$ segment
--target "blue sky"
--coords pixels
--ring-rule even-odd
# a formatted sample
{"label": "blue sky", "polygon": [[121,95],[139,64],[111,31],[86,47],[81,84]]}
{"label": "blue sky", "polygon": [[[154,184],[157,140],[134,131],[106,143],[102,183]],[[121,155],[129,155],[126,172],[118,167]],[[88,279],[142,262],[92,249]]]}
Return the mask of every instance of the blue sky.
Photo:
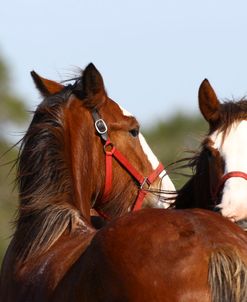
{"label": "blue sky", "polygon": [[11,72],[14,89],[26,100],[28,109],[33,110],[40,100],[29,75],[30,71],[34,69],[41,75],[51,79],[62,80],[74,75],[77,67],[85,67],[89,62],[93,62],[103,75],[109,96],[116,100],[124,107],[136,115],[144,126],[152,124],[159,120],[165,120],[178,111],[189,113],[198,113],[197,98],[198,87],[204,78],[208,78],[220,98],[242,97],[247,94],[247,78],[246,74],[247,64],[247,0],[241,0],[187,0],[169,0],[127,0],[123,1],[111,0],[27,0],[17,1],[9,0],[1,3],[0,20],[0,54],[7,59]]}

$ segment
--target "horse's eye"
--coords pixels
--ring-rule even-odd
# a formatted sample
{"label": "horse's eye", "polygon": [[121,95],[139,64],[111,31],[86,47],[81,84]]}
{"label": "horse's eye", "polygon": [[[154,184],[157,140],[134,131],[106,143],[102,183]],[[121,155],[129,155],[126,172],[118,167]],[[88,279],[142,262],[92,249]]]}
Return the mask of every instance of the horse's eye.
{"label": "horse's eye", "polygon": [[132,135],[130,136],[137,137],[139,134],[139,129],[133,129],[128,132]]}

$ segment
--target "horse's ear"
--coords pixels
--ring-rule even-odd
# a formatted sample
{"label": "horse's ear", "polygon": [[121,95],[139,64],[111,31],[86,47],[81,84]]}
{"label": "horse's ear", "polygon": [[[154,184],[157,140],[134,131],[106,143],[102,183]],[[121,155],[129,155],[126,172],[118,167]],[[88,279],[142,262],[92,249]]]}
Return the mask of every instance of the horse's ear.
{"label": "horse's ear", "polygon": [[106,92],[104,86],[104,82],[102,77],[100,73],[92,63],[91,63],[84,69],[82,77],[82,83],[81,81],[82,86],[78,86],[75,92],[75,93],[79,98],[87,100],[87,104],[89,107],[93,107],[98,105],[103,102],[104,102],[106,96]]}
{"label": "horse's ear", "polygon": [[204,117],[209,123],[213,123],[217,121],[219,119],[219,115],[220,103],[218,100],[216,95],[208,80],[206,78],[201,84],[199,90],[199,107],[201,112]]}
{"label": "horse's ear", "polygon": [[54,81],[43,78],[36,73],[35,71],[31,71],[31,75],[35,84],[37,89],[38,89],[42,96],[46,97],[54,94],[58,93],[64,89],[64,86],[61,84]]}
{"label": "horse's ear", "polygon": [[92,63],[90,63],[85,69],[83,73],[83,85],[84,93],[87,95],[94,95],[98,93],[103,92],[105,92],[103,79],[100,73]]}

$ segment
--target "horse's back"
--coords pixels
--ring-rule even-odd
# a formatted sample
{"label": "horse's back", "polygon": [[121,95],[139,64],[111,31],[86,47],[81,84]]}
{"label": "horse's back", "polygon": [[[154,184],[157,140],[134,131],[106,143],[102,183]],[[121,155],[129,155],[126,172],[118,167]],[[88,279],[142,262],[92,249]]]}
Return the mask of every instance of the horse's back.
{"label": "horse's back", "polygon": [[[233,250],[243,258],[247,260],[247,241],[244,233],[235,225],[214,213],[202,210],[189,210],[179,211],[148,209],[131,214],[114,221],[98,232],[85,252],[73,267],[58,287],[54,296],[54,300],[69,301],[72,297],[72,301],[139,301],[186,302],[197,301],[204,302],[211,301],[208,279],[209,264],[212,254],[216,251]],[[72,282],[76,290],[70,290]]]}
{"label": "horse's back", "polygon": [[[12,287],[11,295],[7,297],[16,297],[0,301],[23,301],[84,302],[134,301],[183,302],[197,302],[222,301],[220,300],[212,300],[211,289],[216,297],[222,293],[209,284],[209,275],[210,271],[225,269],[224,264],[229,265],[228,258],[238,264],[237,269],[246,276],[247,240],[245,233],[238,227],[218,214],[203,210],[170,210],[148,209],[126,215],[113,221],[97,232],[93,232],[86,240],[81,232],[74,237],[64,238],[64,241],[54,246],[53,250],[39,259],[23,267],[22,274],[27,279],[22,279],[16,288]],[[10,265],[6,263],[4,272],[9,270]],[[218,284],[225,278],[220,276]],[[4,279],[6,285],[5,289],[9,286]]]}

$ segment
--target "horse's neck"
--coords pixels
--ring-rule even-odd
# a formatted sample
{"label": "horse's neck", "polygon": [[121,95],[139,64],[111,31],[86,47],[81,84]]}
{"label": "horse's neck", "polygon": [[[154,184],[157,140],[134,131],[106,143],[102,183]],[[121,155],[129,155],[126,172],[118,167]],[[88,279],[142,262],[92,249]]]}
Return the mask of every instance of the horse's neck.
{"label": "horse's neck", "polygon": [[193,178],[191,178],[178,192],[175,203],[177,209],[192,208],[194,208],[195,202],[194,194],[193,189]]}
{"label": "horse's neck", "polygon": [[197,155],[193,161],[192,159],[192,165],[189,164],[188,166],[192,167],[194,172],[193,176],[190,179],[179,191],[175,202],[176,208],[195,208],[212,209],[213,206],[211,192],[210,177],[208,163],[208,158],[206,154],[203,149],[198,156]]}
{"label": "horse's neck", "polygon": [[191,177],[191,178],[179,191],[176,200],[175,204],[177,209],[194,208],[199,208],[210,209],[211,207],[211,201],[210,188],[208,179],[204,179],[201,175],[195,175]]}
{"label": "horse's neck", "polygon": [[[18,178],[20,201],[20,206],[15,235],[16,249],[23,258],[33,254],[41,254],[51,247],[67,230],[75,230],[82,219],[90,221],[90,206],[95,190],[96,168],[92,163],[96,152],[90,152],[87,150],[93,150],[94,144],[89,138],[94,136],[94,130],[87,129],[90,122],[85,118],[83,122],[81,115],[79,120],[74,121],[69,113],[58,104],[51,109],[51,113],[47,109],[47,114],[43,117],[36,114],[22,142],[19,159]],[[77,124],[81,125],[79,133],[76,131],[78,127]],[[61,121],[61,116],[63,116],[63,121]]]}

